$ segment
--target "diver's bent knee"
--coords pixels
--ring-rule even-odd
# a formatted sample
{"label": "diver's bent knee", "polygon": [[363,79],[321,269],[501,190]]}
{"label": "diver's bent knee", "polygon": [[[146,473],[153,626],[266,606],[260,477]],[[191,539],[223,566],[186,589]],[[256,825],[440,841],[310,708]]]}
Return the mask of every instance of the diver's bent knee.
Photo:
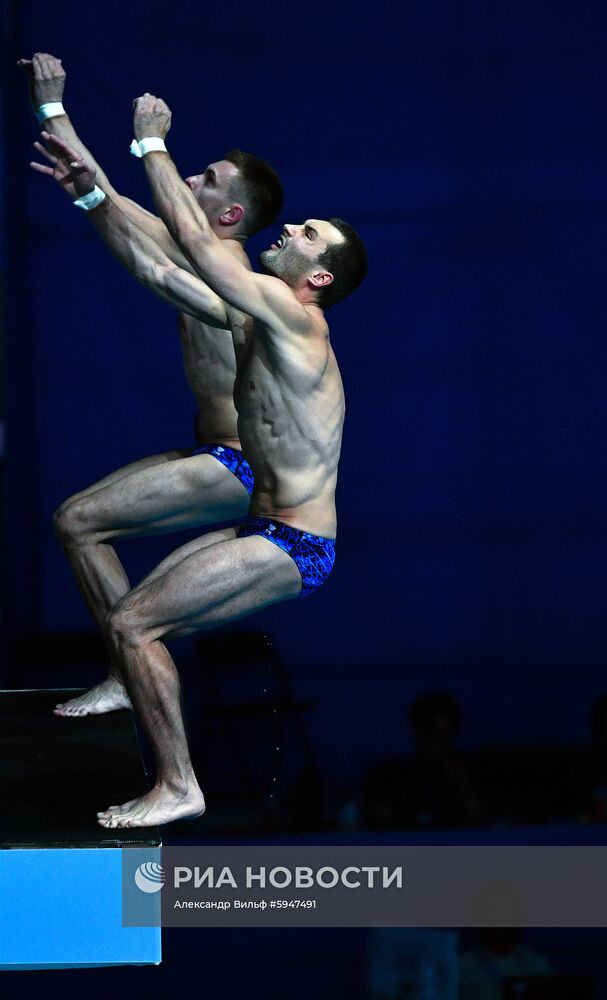
{"label": "diver's bent knee", "polygon": [[62,542],[67,541],[71,536],[73,528],[73,518],[71,513],[72,501],[69,499],[63,502],[53,513],[53,525],[56,537]]}
{"label": "diver's bent knee", "polygon": [[77,544],[83,541],[92,530],[86,499],[70,499],[62,503],[53,514],[53,523],[56,535],[64,545]]}
{"label": "diver's bent knee", "polygon": [[106,630],[111,640],[116,644],[122,646],[139,646],[143,640],[143,632],[140,619],[136,609],[132,604],[132,600],[129,594],[107,613],[105,621]]}

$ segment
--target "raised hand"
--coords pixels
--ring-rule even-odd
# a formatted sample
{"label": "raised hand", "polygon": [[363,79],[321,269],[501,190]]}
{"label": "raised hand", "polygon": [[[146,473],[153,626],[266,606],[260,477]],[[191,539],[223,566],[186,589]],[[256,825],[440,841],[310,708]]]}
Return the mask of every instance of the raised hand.
{"label": "raised hand", "polygon": [[48,53],[35,53],[32,60],[20,59],[16,65],[27,73],[30,101],[35,112],[43,104],[62,101],[66,77],[66,73],[60,59]]}
{"label": "raised hand", "polygon": [[94,190],[95,184],[96,172],[92,166],[88,163],[65,142],[57,137],[42,130],[41,137],[47,145],[46,147],[39,142],[34,143],[37,152],[47,160],[50,166],[44,165],[33,161],[29,164],[35,171],[52,177],[74,199],[82,196]]}
{"label": "raised hand", "polygon": [[134,135],[137,140],[147,137],[155,136],[165,139],[171,125],[171,112],[167,104],[162,99],[146,93],[133,101],[134,116]]}

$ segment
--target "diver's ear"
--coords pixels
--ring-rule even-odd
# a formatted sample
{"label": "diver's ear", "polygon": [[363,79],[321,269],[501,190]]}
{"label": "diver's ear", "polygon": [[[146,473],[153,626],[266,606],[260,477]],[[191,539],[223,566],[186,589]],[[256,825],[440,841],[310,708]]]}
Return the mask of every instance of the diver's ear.
{"label": "diver's ear", "polygon": [[222,225],[231,226],[235,225],[240,222],[244,215],[244,207],[239,204],[233,204],[223,211],[219,217],[219,221]]}
{"label": "diver's ear", "polygon": [[316,271],[313,275],[309,276],[308,281],[312,287],[320,289],[329,285],[334,281],[334,276],[329,271]]}

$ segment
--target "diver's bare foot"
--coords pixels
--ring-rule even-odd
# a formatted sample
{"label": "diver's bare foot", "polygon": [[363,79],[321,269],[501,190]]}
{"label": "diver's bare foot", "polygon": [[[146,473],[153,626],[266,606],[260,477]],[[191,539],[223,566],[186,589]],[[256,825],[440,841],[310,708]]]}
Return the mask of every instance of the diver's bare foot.
{"label": "diver's bare foot", "polygon": [[55,715],[66,717],[78,717],[93,714],[102,714],[121,709],[132,708],[132,704],[124,686],[118,679],[110,675],[108,678],[85,693],[64,703],[57,704],[54,710]]}
{"label": "diver's bare foot", "polygon": [[202,815],[205,810],[204,796],[195,781],[182,795],[166,786],[156,786],[146,794],[121,806],[112,806],[102,812],[97,813],[98,823],[105,828],[154,826],[161,825],[180,819],[193,818]]}

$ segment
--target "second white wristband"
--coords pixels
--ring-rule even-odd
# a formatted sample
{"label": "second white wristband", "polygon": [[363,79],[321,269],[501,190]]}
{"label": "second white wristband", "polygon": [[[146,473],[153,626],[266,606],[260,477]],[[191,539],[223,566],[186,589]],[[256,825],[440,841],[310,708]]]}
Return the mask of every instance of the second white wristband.
{"label": "second white wristband", "polygon": [[73,205],[86,211],[90,211],[99,205],[106,197],[106,195],[96,184],[94,189],[73,202]]}
{"label": "second white wristband", "polygon": [[167,151],[165,143],[163,139],[159,137],[145,137],[140,140],[133,139],[130,148],[130,153],[139,158],[145,156],[147,152],[158,151]]}
{"label": "second white wristband", "polygon": [[39,123],[42,124],[45,120],[62,115],[66,113],[61,102],[50,102],[41,105],[35,113]]}

